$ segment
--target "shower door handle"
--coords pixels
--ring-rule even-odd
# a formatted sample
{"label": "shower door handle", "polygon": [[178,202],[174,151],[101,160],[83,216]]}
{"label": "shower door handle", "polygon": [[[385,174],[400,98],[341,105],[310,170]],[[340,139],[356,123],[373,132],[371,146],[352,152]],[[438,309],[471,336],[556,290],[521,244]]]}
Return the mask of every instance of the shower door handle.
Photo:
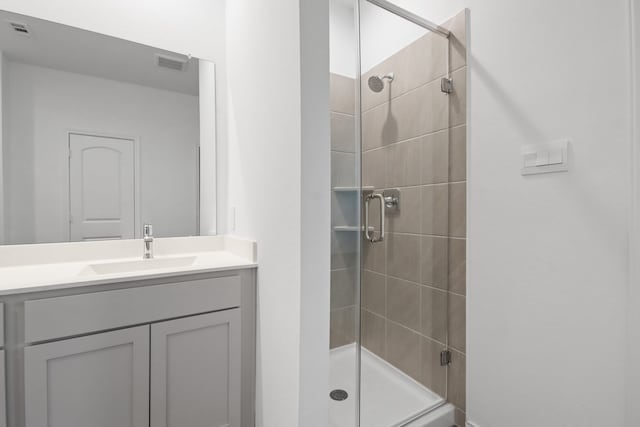
{"label": "shower door handle", "polygon": [[[382,242],[384,240],[385,230],[385,200],[383,194],[371,194],[366,196],[365,201],[365,226],[364,224],[365,232],[365,237],[372,243]],[[380,209],[379,235],[376,239],[375,235],[375,230],[371,230],[369,223],[370,202],[375,199],[378,200]]]}

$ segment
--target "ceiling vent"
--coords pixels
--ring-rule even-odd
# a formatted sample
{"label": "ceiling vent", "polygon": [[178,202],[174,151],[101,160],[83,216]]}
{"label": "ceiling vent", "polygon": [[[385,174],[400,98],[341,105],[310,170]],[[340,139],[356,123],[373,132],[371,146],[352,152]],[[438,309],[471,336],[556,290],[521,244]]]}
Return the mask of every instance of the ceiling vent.
{"label": "ceiling vent", "polygon": [[30,31],[27,25],[21,23],[13,22],[10,21],[8,22],[11,28],[17,33],[23,35],[30,35]]}
{"label": "ceiling vent", "polygon": [[187,59],[183,59],[157,54],[156,57],[156,62],[157,66],[162,68],[166,68],[177,71],[184,71],[187,66]]}

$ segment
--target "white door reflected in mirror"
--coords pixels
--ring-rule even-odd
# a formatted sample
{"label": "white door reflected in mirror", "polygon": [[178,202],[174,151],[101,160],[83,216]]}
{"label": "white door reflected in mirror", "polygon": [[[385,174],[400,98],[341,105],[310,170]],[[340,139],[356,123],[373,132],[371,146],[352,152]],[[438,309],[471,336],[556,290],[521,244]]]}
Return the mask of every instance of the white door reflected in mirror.
{"label": "white door reflected in mirror", "polygon": [[70,241],[110,240],[117,239],[132,239],[135,235],[135,177],[134,140],[78,134],[69,134],[69,151],[70,225]]}

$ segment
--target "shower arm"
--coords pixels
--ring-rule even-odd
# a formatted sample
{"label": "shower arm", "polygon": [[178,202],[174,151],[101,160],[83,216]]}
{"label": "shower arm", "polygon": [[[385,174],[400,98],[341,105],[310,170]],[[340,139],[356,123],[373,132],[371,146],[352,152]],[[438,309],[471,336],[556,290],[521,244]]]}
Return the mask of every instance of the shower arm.
{"label": "shower arm", "polygon": [[386,0],[365,0],[370,3],[382,8],[415,24],[446,38],[449,38],[451,34],[447,29],[413,13],[394,4]]}

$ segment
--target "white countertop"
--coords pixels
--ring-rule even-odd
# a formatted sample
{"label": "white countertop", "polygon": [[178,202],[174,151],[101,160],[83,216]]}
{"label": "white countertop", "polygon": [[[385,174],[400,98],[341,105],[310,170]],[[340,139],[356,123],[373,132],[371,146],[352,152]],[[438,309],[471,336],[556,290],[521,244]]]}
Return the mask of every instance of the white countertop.
{"label": "white countertop", "polygon": [[195,237],[156,239],[154,243],[155,255],[152,260],[143,260],[141,254],[143,245],[141,240],[69,243],[34,245],[0,246],[0,296],[4,295],[97,285],[198,273],[221,271],[256,267],[256,247],[255,242],[227,236],[203,236]]}

